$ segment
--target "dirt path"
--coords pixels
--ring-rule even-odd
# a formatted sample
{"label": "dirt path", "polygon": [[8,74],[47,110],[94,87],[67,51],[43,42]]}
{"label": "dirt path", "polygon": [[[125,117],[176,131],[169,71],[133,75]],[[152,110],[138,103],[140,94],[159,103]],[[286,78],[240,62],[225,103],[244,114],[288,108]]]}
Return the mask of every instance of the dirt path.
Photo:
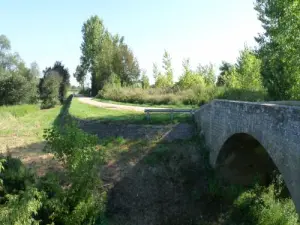
{"label": "dirt path", "polygon": [[[109,103],[107,103],[96,101],[91,98],[87,97],[78,97],[78,100],[83,103],[91,105],[98,107],[113,109],[118,110],[128,110],[140,112],[144,112],[145,109],[153,109],[150,107],[132,106],[128,105],[121,105]],[[165,109],[163,108],[152,108],[155,109]]]}

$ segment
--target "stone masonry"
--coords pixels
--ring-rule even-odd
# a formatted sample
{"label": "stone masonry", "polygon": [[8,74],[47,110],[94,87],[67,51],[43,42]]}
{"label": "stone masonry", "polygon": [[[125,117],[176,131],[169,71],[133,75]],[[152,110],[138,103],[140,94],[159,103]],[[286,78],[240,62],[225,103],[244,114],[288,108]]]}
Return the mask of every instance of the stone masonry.
{"label": "stone masonry", "polygon": [[210,150],[210,164],[215,167],[220,150],[225,142],[234,134],[244,133],[252,136],[264,147],[282,175],[288,189],[297,209],[300,214],[300,123],[300,107],[279,105],[264,103],[255,103],[234,101],[222,100],[215,100],[210,103],[205,105],[195,112],[195,120],[200,133],[204,136],[207,145]]}

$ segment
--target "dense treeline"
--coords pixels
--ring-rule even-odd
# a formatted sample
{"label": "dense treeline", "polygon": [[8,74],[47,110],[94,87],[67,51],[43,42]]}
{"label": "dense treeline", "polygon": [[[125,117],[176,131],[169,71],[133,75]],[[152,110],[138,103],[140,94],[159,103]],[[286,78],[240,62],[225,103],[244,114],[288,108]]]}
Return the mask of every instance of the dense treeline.
{"label": "dense treeline", "polygon": [[236,64],[230,64],[224,61],[220,67],[221,74],[217,77],[212,64],[206,65],[199,64],[195,71],[191,66],[189,59],[184,59],[182,64],[183,72],[179,78],[178,82],[174,82],[170,55],[165,51],[162,62],[164,70],[160,71],[156,63],[153,64],[153,72],[155,80],[155,84],[150,88],[149,81],[144,74],[140,82],[129,87],[125,87],[117,83],[109,82],[100,90],[97,96],[101,98],[117,101],[135,103],[161,104],[188,105],[200,105],[216,98],[223,99],[230,99],[248,101],[261,101],[270,99],[263,84],[263,79],[260,72],[262,64],[255,51],[247,47],[241,51]]}
{"label": "dense treeline", "polygon": [[33,103],[37,102],[38,98],[38,91],[37,87],[39,76],[39,71],[37,63],[32,63],[30,68],[26,68],[25,64],[17,53],[11,52],[11,46],[10,42],[6,36],[0,34],[0,105],[7,105],[27,103]]}
{"label": "dense treeline", "polygon": [[67,68],[64,67],[61,62],[55,62],[54,66],[46,68],[43,72],[44,76],[40,79],[40,71],[36,62],[31,64],[30,68],[27,68],[25,64],[18,54],[19,53],[12,53],[9,39],[5,36],[1,34],[0,39],[0,105],[31,104],[38,103],[39,100],[42,100],[41,108],[50,108],[55,106],[58,102],[63,103],[67,93],[67,90],[70,84],[70,76]]}
{"label": "dense treeline", "polygon": [[[297,0],[289,1],[276,0],[271,2],[266,0],[256,0],[255,9],[258,13],[258,17],[264,27],[264,32],[255,38],[258,44],[256,50],[245,46],[234,65],[224,61],[220,67],[220,73],[217,79],[213,65],[199,65],[196,70],[191,69],[189,58],[183,61],[183,72],[176,83],[174,82],[171,55],[165,50],[162,62],[163,67],[162,71],[155,62],[153,66],[153,75],[156,83],[150,87],[146,72],[142,70],[141,77],[137,62],[129,48],[123,43],[124,39],[113,36],[104,28],[103,23],[96,15],[85,22],[82,30],[83,36],[81,64],[75,74],[78,81],[83,84],[87,71],[91,72],[92,95],[114,100],[133,102],[142,102],[155,103],[155,101],[148,100],[162,95],[167,96],[169,103],[176,102],[177,95],[186,100],[176,103],[197,103],[210,100],[217,97],[229,97],[233,99],[240,99],[240,93],[244,90],[245,94],[254,93],[254,95],[240,100],[265,100],[269,99],[278,100],[296,100],[300,98],[300,56],[299,52],[300,46],[300,40],[294,37],[299,36],[300,18],[299,20],[300,4]],[[132,60],[126,61],[127,50]],[[203,93],[210,96],[210,98],[203,97]],[[188,92],[190,96],[181,96]],[[126,50],[122,51],[124,45]],[[152,91],[144,90],[150,88]],[[124,70],[130,68],[133,70]]]}

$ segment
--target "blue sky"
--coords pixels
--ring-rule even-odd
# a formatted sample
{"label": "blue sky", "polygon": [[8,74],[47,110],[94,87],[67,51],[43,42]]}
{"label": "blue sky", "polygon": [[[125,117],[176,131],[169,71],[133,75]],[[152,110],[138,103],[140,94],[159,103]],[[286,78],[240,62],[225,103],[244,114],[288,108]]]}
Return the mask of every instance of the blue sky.
{"label": "blue sky", "polygon": [[[62,61],[69,69],[72,75],[79,62],[80,53],[80,45],[82,40],[81,31],[82,24],[92,15],[97,15],[103,19],[105,25],[111,33],[125,36],[126,43],[131,47],[139,62],[141,68],[146,69],[151,82],[153,82],[152,71],[153,62],[161,63],[162,56],[165,48],[171,55],[176,80],[182,71],[182,59],[189,57],[194,68],[199,64],[213,63],[217,68],[223,59],[233,63],[246,42],[250,47],[255,45],[254,37],[262,30],[261,25],[253,8],[253,0],[125,0],[87,0],[83,1],[59,0],[29,0],[25,1],[19,0],[0,0],[0,34],[4,34],[10,39],[13,51],[17,51],[26,64],[36,61],[42,71],[46,66],[50,66],[57,60]],[[73,76],[70,82],[75,83]]]}

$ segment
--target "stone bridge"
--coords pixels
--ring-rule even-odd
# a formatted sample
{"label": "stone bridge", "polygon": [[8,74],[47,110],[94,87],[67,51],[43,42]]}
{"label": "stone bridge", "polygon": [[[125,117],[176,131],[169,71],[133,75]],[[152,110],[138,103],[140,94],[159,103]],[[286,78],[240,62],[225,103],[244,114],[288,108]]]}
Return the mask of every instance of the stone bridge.
{"label": "stone bridge", "polygon": [[[263,103],[256,103],[221,100],[215,100],[210,103],[205,105],[195,112],[195,120],[200,132],[204,137],[207,145],[210,150],[210,162],[213,167],[216,168],[226,165],[235,177],[239,177],[239,181],[246,179],[248,175],[254,171],[259,172],[270,172],[273,166],[281,173],[290,194],[295,204],[298,213],[300,213],[300,107],[292,106]],[[265,156],[260,150],[264,148]]]}

